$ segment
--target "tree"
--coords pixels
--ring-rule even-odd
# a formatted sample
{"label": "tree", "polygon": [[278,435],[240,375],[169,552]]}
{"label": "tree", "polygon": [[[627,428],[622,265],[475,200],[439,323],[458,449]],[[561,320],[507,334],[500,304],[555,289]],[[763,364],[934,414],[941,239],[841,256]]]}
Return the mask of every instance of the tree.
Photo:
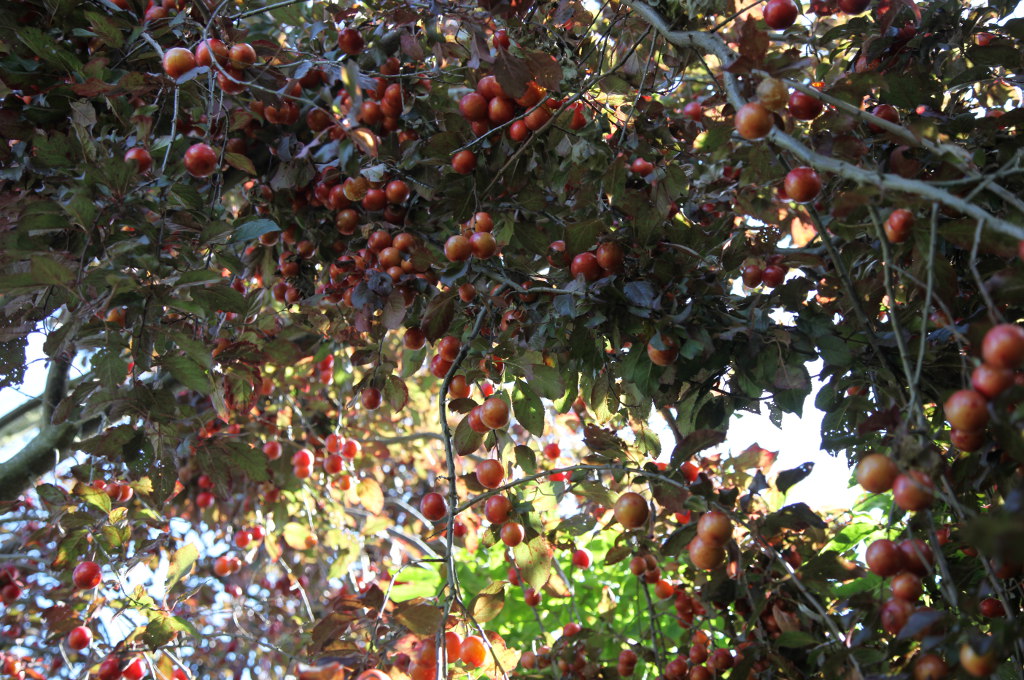
{"label": "tree", "polygon": [[[1024,227],[1019,74],[1024,19],[1009,18],[1016,4],[853,0],[660,2],[307,3],[23,2],[0,6],[2,249],[2,387],[22,383],[28,332],[43,330],[49,375],[41,395],[0,418],[0,428],[32,437],[0,470],[7,548],[1,578],[8,677],[184,678],[433,679],[441,672],[460,676],[716,678],[1020,677],[1024,496],[1022,270]],[[719,451],[735,412],[801,413],[815,374],[824,452],[848,459],[866,496],[848,512],[824,517],[784,496],[810,469],[773,470],[774,453],[754,445],[733,456]],[[675,443],[661,451],[660,421]]]}

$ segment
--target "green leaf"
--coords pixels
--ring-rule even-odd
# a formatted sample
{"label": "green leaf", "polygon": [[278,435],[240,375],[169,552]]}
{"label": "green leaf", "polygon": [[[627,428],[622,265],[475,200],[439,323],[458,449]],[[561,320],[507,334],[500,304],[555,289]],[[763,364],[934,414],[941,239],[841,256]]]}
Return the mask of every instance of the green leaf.
{"label": "green leaf", "polygon": [[196,629],[188,622],[180,617],[172,616],[163,612],[159,612],[149,622],[142,636],[143,640],[152,647],[156,648],[165,645],[176,637],[178,633],[186,632],[194,636],[198,635]]}
{"label": "green leaf", "polygon": [[814,466],[814,462],[806,462],[798,467],[780,472],[776,482],[777,489],[782,493],[786,493],[788,489],[808,476],[812,471]]}
{"label": "green leaf", "polygon": [[190,357],[181,355],[172,355],[161,358],[160,364],[169,370],[172,376],[188,388],[204,394],[209,394],[214,390],[207,371]]}
{"label": "green leaf", "polygon": [[245,315],[248,307],[244,296],[229,285],[225,283],[204,288],[194,288],[189,291],[193,300],[200,304],[209,312],[233,312]]}
{"label": "green leaf", "polygon": [[48,285],[64,285],[71,282],[74,278],[74,274],[63,265],[48,257],[33,257],[31,273],[34,279],[37,283]]}
{"label": "green leaf", "polygon": [[804,647],[816,644],[818,641],[816,637],[804,631],[795,630],[782,632],[776,640],[777,646],[785,648],[795,648]]}
{"label": "green leaf", "polygon": [[168,569],[166,589],[169,590],[183,577],[189,572],[196,561],[200,552],[194,544],[190,543],[176,550],[170,560]]}
{"label": "green leaf", "polygon": [[470,427],[468,416],[460,421],[453,436],[453,445],[455,453],[461,456],[469,454],[479,449],[483,441],[484,435],[475,431]]}
{"label": "green leaf", "polygon": [[109,17],[99,13],[85,10],[84,15],[89,22],[93,32],[108,46],[115,49],[120,49],[124,43],[124,36],[122,31],[114,20]]}
{"label": "green leaf", "polygon": [[441,626],[443,614],[439,607],[425,604],[414,604],[406,606],[397,607],[394,616],[397,621],[408,628],[411,632],[423,636],[430,636],[435,634]]}
{"label": "green leaf", "polygon": [[231,236],[231,242],[247,242],[258,238],[264,234],[274,232],[280,232],[281,228],[274,220],[261,217],[247,220],[236,223]]}
{"label": "green leaf", "polygon": [[122,384],[127,376],[128,372],[128,363],[115,352],[105,349],[96,353],[91,359],[93,370],[100,382],[106,387],[113,388]]}
{"label": "green leaf", "polygon": [[581,535],[589,532],[596,526],[597,522],[593,515],[589,513],[583,513],[563,520],[559,525],[556,530],[560,532],[566,532],[575,536]]}
{"label": "green leaf", "polygon": [[238,153],[226,152],[224,158],[227,164],[241,171],[251,175],[255,175],[258,174],[256,169],[252,161],[248,157],[243,154]]}
{"label": "green leaf", "polygon": [[514,453],[517,465],[521,468],[528,474],[533,474],[537,471],[536,460],[536,454],[530,447],[523,445],[517,445],[514,449]]}
{"label": "green leaf", "polygon": [[538,437],[543,435],[544,427],[544,408],[540,399],[524,382],[517,380],[515,389],[512,396],[512,403],[516,419],[530,432]]}
{"label": "green leaf", "polygon": [[328,579],[335,579],[344,576],[359,557],[360,552],[358,544],[354,541],[347,545],[342,546],[337,557],[332,564],[328,573]]}
{"label": "green leaf", "polygon": [[434,596],[442,584],[442,579],[438,570],[421,567],[409,567],[402,571],[400,579],[403,583],[394,585],[391,590],[390,599],[397,603],[417,598]]}
{"label": "green leaf", "polygon": [[530,586],[538,590],[549,580],[551,572],[553,553],[553,547],[543,536],[539,535],[528,541],[524,541],[513,548],[513,553],[523,581]]}
{"label": "green leaf", "polygon": [[82,499],[88,504],[99,509],[105,514],[109,514],[112,506],[110,497],[103,491],[81,483],[77,483],[74,489],[74,494]]}

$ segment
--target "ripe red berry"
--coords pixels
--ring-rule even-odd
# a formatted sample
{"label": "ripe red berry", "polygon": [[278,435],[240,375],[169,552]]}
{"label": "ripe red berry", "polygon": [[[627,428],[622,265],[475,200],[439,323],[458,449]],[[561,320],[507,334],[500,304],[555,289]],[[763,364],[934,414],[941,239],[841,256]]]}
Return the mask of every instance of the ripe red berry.
{"label": "ripe red berry", "polygon": [[766,24],[771,28],[777,30],[783,30],[793,25],[799,13],[799,9],[793,0],[769,0],[764,7],[763,13]]}
{"label": "ripe red berry", "polygon": [[76,588],[82,590],[86,590],[94,588],[101,582],[101,570],[98,564],[92,561],[83,561],[74,568],[72,579]]}

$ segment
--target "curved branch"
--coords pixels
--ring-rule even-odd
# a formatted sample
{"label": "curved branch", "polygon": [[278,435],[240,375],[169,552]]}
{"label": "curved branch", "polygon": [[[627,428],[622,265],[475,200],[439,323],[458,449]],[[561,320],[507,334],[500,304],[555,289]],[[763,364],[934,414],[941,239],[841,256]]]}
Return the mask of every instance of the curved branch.
{"label": "curved branch", "polygon": [[[916,195],[942,204],[984,223],[993,230],[1019,240],[1024,240],[1024,227],[995,216],[980,207],[937,186],[920,180],[905,178],[899,175],[868,170],[844,161],[817,153],[780,129],[774,127],[766,138],[817,170],[831,173],[860,184],[876,186],[887,190]],[[730,63],[738,56],[719,36],[706,33],[671,30],[666,22],[653,8],[637,0],[624,0],[624,2],[675,46],[713,54],[724,64]],[[726,71],[723,78],[728,99],[736,109],[748,101],[741,94],[737,77]]]}

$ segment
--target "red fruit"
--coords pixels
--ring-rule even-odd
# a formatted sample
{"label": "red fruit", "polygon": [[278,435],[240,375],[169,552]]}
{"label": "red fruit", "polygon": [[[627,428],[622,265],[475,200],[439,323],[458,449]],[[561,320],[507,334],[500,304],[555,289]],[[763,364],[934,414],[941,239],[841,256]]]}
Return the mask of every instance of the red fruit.
{"label": "red fruit", "polygon": [[500,429],[505,427],[509,421],[509,406],[505,401],[498,397],[489,397],[481,406],[480,418],[483,424],[492,429]]}
{"label": "red fruit", "polygon": [[978,392],[989,399],[993,399],[1014,384],[1015,377],[1013,370],[997,367],[984,363],[977,366],[972,373],[971,380],[972,387]]}
{"label": "red fruit", "polygon": [[215,503],[215,498],[212,493],[204,491],[196,495],[196,503],[198,507],[203,509],[211,507]]}
{"label": "red fruit", "polygon": [[174,47],[165,52],[162,62],[165,73],[172,78],[176,79],[187,73],[196,67],[196,59],[190,50],[180,47]]}
{"label": "red fruit", "polygon": [[484,510],[485,518],[493,524],[500,524],[506,521],[511,511],[512,507],[511,503],[507,497],[500,495],[496,495],[487,499]]}
{"label": "red fruit", "polygon": [[733,528],[732,522],[725,513],[717,510],[712,510],[703,514],[697,524],[697,536],[704,541],[708,543],[721,545],[728,541],[732,536]]}
{"label": "red fruit", "polygon": [[399,204],[403,203],[408,199],[410,192],[407,183],[401,180],[393,180],[386,185],[385,192],[388,202],[395,204]]}
{"label": "red fruit", "polygon": [[698,466],[691,462],[687,461],[680,466],[680,470],[685,481],[689,483],[695,482],[699,475],[700,469]]}
{"label": "red fruit", "polygon": [[658,337],[659,342],[662,347],[661,349],[655,346],[654,338],[647,343],[647,354],[652,363],[659,366],[668,366],[673,364],[678,356],[679,349],[677,341],[672,337],[662,333]]}
{"label": "red fruit", "polygon": [[491,430],[482,421],[480,416],[482,408],[478,405],[473,407],[467,415],[469,426],[473,431],[481,434],[485,434]]}
{"label": "red fruit", "polygon": [[246,43],[239,43],[232,46],[228,52],[228,58],[232,67],[239,70],[243,70],[254,64],[257,60],[257,56],[253,47]]}
{"label": "red fruit", "polygon": [[83,561],[74,568],[72,579],[74,584],[77,589],[86,590],[97,587],[101,581],[101,570],[99,565],[92,561]]}
{"label": "red fruit", "polygon": [[488,259],[497,253],[497,243],[493,235],[488,232],[474,232],[469,238],[470,245],[474,256],[480,259]]}
{"label": "red fruit", "polygon": [[[943,680],[949,675],[949,667],[941,657],[933,653],[925,653],[918,656],[914,664],[913,675],[913,680]],[[847,2],[858,2],[861,0],[845,0]],[[841,5],[845,1],[840,0]]]}
{"label": "red fruit", "polygon": [[122,680],[139,680],[146,674],[146,668],[141,658],[135,658],[127,665],[121,673]]}
{"label": "red fruit", "polygon": [[563,626],[563,637],[571,637],[577,634],[582,630],[582,626],[576,622],[569,622]]}
{"label": "red fruit", "polygon": [[560,446],[556,443],[548,443],[543,449],[543,455],[550,460],[557,460],[560,456]]}
{"label": "red fruit", "polygon": [[899,469],[893,461],[883,454],[874,453],[866,456],[861,460],[856,469],[857,482],[866,490],[873,493],[881,493],[891,489],[894,481],[899,474]]}
{"label": "red fruit", "polygon": [[513,101],[507,98],[498,96],[491,99],[488,103],[488,120],[494,125],[502,125],[512,120],[515,115],[515,105]]}
{"label": "red fruit", "polygon": [[708,542],[702,539],[699,535],[691,541],[688,547],[688,554],[693,565],[699,569],[706,570],[712,570],[720,566],[725,557],[725,550],[721,544]]}
{"label": "red fruit", "polygon": [[520,524],[513,522],[508,522],[501,527],[500,536],[503,543],[509,547],[514,547],[520,544],[524,538],[524,532],[523,528]]}
{"label": "red fruit", "polygon": [[510,40],[505,29],[499,29],[492,35],[492,42],[495,48],[505,50],[509,48],[510,44]]}
{"label": "red fruit", "polygon": [[756,288],[763,282],[763,272],[762,268],[756,265],[746,265],[741,272],[741,277],[745,286],[749,288]]}
{"label": "red fruit", "polygon": [[945,417],[952,427],[959,430],[968,431],[980,430],[988,424],[989,419],[988,402],[982,394],[973,390],[960,390],[949,396],[943,405]]}
{"label": "red fruit", "polygon": [[[875,116],[893,124],[899,124],[900,118],[898,111],[890,105],[883,104],[874,107],[870,112]],[[869,123],[868,126],[870,130],[877,133],[882,131],[881,127],[873,123]]]}
{"label": "red fruit", "polygon": [[1001,602],[995,598],[989,597],[982,600],[979,604],[979,610],[984,617],[991,618],[1001,618],[1006,615],[1006,611]]}
{"label": "red fruit", "polygon": [[460,234],[449,237],[446,242],[444,248],[445,255],[450,261],[454,262],[463,261],[471,257],[473,250],[471,242],[467,237]]}
{"label": "red fruit", "polygon": [[485,120],[488,116],[488,104],[486,98],[476,92],[472,92],[463,96],[459,102],[459,112],[466,118],[471,121]]}
{"label": "red fruit", "polygon": [[998,667],[999,663],[995,656],[994,650],[990,648],[984,652],[976,651],[970,642],[965,642],[961,647],[959,655],[960,664],[967,673],[975,677],[986,677],[994,673]]}
{"label": "red fruit", "polygon": [[[870,0],[838,0],[838,8],[843,12],[852,15],[856,15],[865,11],[870,4]],[[915,680],[921,680],[916,678],[915,678]]]}
{"label": "red fruit", "polygon": [[531,131],[536,131],[541,129],[551,118],[551,112],[545,106],[541,106],[529,112],[524,119],[526,127]]}
{"label": "red fruit", "polygon": [[934,556],[931,549],[927,543],[921,539],[915,538],[909,538],[901,541],[898,545],[903,561],[902,565],[904,569],[918,576],[923,576],[927,574],[931,565],[934,561]]}
{"label": "red fruit", "polygon": [[600,278],[602,271],[595,254],[590,252],[587,252],[576,255],[573,259],[570,268],[571,275],[575,278],[582,275],[586,281],[590,282]]}
{"label": "red fruit", "polygon": [[344,460],[343,457],[337,454],[329,454],[324,461],[324,469],[327,474],[337,474],[341,472],[343,468],[343,464]]}
{"label": "red fruit", "polygon": [[97,673],[98,680],[118,680],[121,676],[121,660],[115,656],[108,656],[101,663]]}
{"label": "red fruit", "polygon": [[1,588],[0,589],[0,599],[6,604],[11,604],[20,599],[23,592],[22,587],[17,583],[8,583]]}
{"label": "red fruit", "polygon": [[971,452],[975,451],[983,445],[986,439],[984,431],[980,430],[976,431],[966,431],[955,429],[951,429],[950,434],[950,441],[952,445],[961,450],[967,452]]}
{"label": "red fruit", "polygon": [[695,122],[699,122],[702,120],[703,108],[701,104],[695,101],[687,103],[683,108],[682,111],[683,116]]}
{"label": "red fruit", "polygon": [[655,594],[660,599],[667,599],[673,596],[675,592],[674,586],[666,580],[662,579],[655,584]]}
{"label": "red fruit", "polygon": [[921,580],[918,576],[910,572],[901,572],[893,577],[890,586],[891,591],[893,596],[910,602],[916,601],[922,595],[923,591]]}
{"label": "red fruit", "polygon": [[125,152],[124,161],[134,161],[137,165],[138,172],[143,174],[149,171],[152,165],[152,158],[150,154],[145,148],[139,147],[135,147]]}
{"label": "red fruit", "polygon": [[650,162],[642,158],[636,158],[631,165],[632,172],[642,177],[645,177],[653,171],[654,165]]}
{"label": "red fruit", "polygon": [[990,329],[985,335],[982,345],[982,356],[985,362],[993,367],[1014,370],[1020,367],[1024,359],[1024,329],[1014,324],[999,324]]}
{"label": "red fruit", "polygon": [[891,635],[898,635],[905,625],[907,621],[914,611],[914,606],[908,601],[895,597],[888,600],[883,604],[881,612],[881,622],[883,630]]}
{"label": "red fruit", "polygon": [[229,57],[229,52],[227,47],[220,39],[212,38],[200,42],[195,49],[195,61],[198,66],[203,66],[207,67],[212,66],[214,60],[221,65],[226,65]]}
{"label": "red fruit", "polygon": [[349,55],[356,55],[362,52],[365,42],[359,31],[350,27],[339,32],[338,39],[338,45],[342,52]]}
{"label": "red fruit", "polygon": [[276,441],[270,441],[263,445],[262,449],[267,458],[271,460],[275,460],[281,456],[282,452],[282,448],[280,443]]}
{"label": "red fruit", "polygon": [[614,273],[622,271],[624,260],[624,254],[622,246],[616,242],[610,241],[605,242],[598,246],[595,257],[603,270]]}
{"label": "red fruit", "polygon": [[342,456],[349,459],[353,459],[360,451],[361,447],[358,441],[349,440],[344,443],[340,452]]}
{"label": "red fruit", "polygon": [[757,102],[749,102],[741,107],[736,113],[734,119],[734,124],[737,131],[744,139],[755,140],[763,138],[771,131],[773,124],[772,116],[764,106]]}
{"label": "red fruit", "polygon": [[361,202],[363,209],[369,212],[374,212],[382,210],[386,206],[388,201],[385,191],[380,189],[369,189]]}
{"label": "red fruit", "polygon": [[471,173],[476,168],[477,160],[475,154],[471,151],[467,149],[457,152],[452,159],[452,168],[456,173],[465,175]]}
{"label": "red fruit", "polygon": [[500,486],[503,480],[505,471],[500,461],[492,459],[485,459],[478,464],[475,471],[477,479],[482,486],[486,488],[493,489]]}
{"label": "red fruit", "polygon": [[311,450],[303,448],[294,453],[291,459],[291,463],[293,467],[311,467],[314,461],[314,456]]}
{"label": "red fruit", "polygon": [[459,659],[469,667],[478,668],[483,665],[486,659],[487,652],[484,642],[480,637],[471,635],[466,637],[462,642]]}
{"label": "red fruit", "polygon": [[187,171],[192,175],[196,177],[205,177],[210,175],[216,170],[218,162],[217,156],[213,149],[208,145],[204,143],[197,143],[187,149],[184,156],[184,164]]}
{"label": "red fruit", "polygon": [[874,573],[883,577],[892,576],[903,569],[904,561],[903,555],[895,543],[886,539],[880,539],[873,542],[868,548],[865,555],[865,559],[869,569]]}
{"label": "red fruit", "polygon": [[793,0],[769,0],[766,4],[763,11],[764,19],[769,28],[777,30],[783,30],[793,25],[799,13],[799,9]]}
{"label": "red fruit", "polygon": [[84,626],[79,626],[72,629],[67,636],[67,643],[70,648],[76,650],[80,650],[84,649],[90,645],[92,640],[92,633],[90,629]]}
{"label": "red fruit", "polygon": [[578,549],[573,553],[572,560],[572,564],[578,568],[585,569],[590,567],[593,559],[590,551],[586,549]]}
{"label": "red fruit", "polygon": [[800,166],[790,171],[786,176],[784,182],[784,188],[790,199],[798,203],[806,203],[811,201],[821,192],[822,184],[816,171],[812,168],[805,166]]}
{"label": "red fruit", "polygon": [[910,236],[915,220],[913,213],[905,209],[895,209],[889,216],[883,226],[886,237],[891,243],[900,243],[906,241]]}
{"label": "red fruit", "polygon": [[430,492],[423,496],[420,503],[420,510],[424,517],[431,521],[439,521],[447,515],[448,511],[447,505],[445,500],[441,494],[436,492]]}
{"label": "red fruit", "polygon": [[806,93],[799,91],[795,91],[789,95],[788,106],[788,110],[793,117],[799,120],[812,120],[818,116],[823,110],[825,104],[819,99]]}
{"label": "red fruit", "polygon": [[647,502],[640,494],[633,492],[625,492],[618,498],[613,509],[614,516],[625,529],[635,529],[644,525],[649,517],[649,507]]}
{"label": "red fruit", "polygon": [[418,350],[425,344],[426,338],[425,334],[419,327],[413,327],[406,330],[403,341],[405,347],[411,350]]}
{"label": "red fruit", "polygon": [[360,396],[362,404],[367,410],[375,410],[382,404],[382,395],[379,389],[374,387],[367,387],[362,390]]}

